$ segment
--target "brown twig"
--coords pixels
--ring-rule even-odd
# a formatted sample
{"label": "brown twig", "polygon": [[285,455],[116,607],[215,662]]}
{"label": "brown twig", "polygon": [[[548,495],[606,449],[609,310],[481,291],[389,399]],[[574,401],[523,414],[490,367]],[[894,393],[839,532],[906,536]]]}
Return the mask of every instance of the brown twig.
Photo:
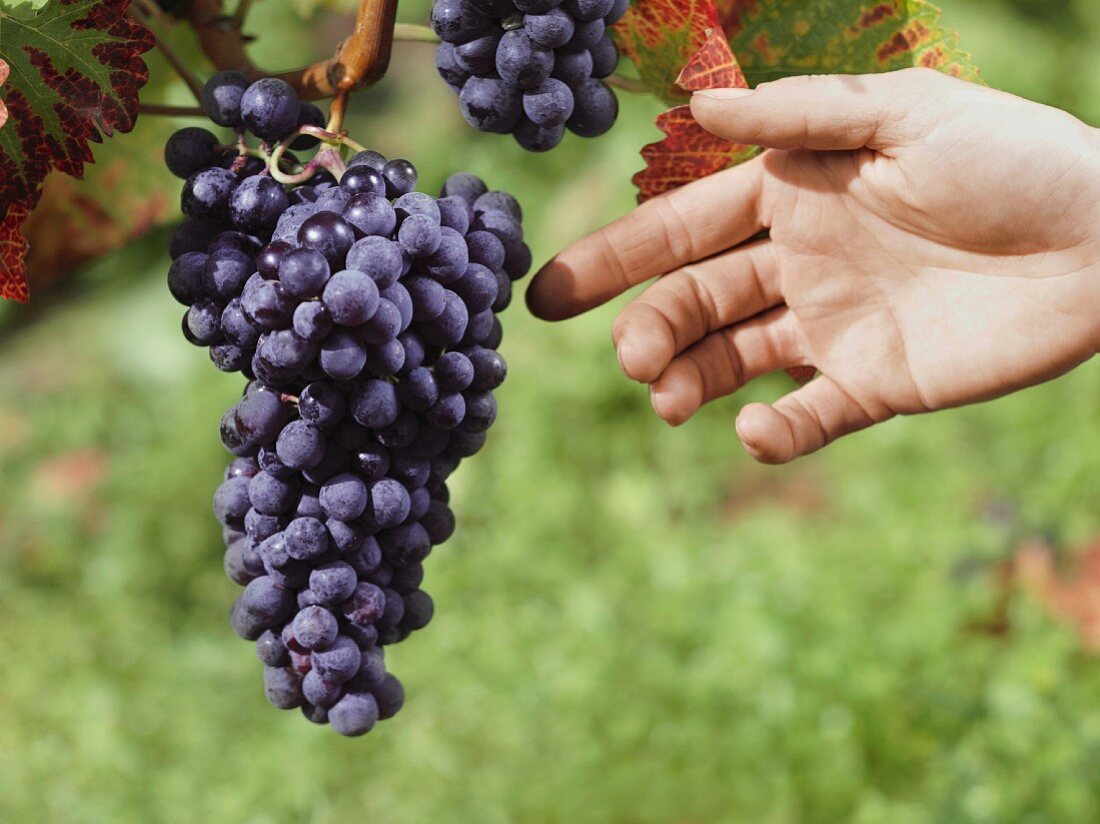
{"label": "brown twig", "polygon": [[362,85],[374,83],[384,74],[389,64],[397,5],[396,0],[361,0],[353,32],[337,49],[330,74],[336,90],[330,109],[330,119],[327,130],[338,133],[342,128],[348,98],[352,90]]}
{"label": "brown twig", "polygon": [[188,87],[197,100],[201,100],[202,84],[170,46],[158,30],[154,22],[154,16],[147,7],[147,3],[142,0],[130,7],[130,14],[149,30],[153,34],[158,51],[173,68]]}
{"label": "brown twig", "polygon": [[162,115],[180,117],[204,117],[205,115],[201,107],[197,106],[180,106],[149,103],[140,103],[138,109],[139,113],[151,115]]}
{"label": "brown twig", "polygon": [[239,33],[242,29],[246,18],[251,5],[252,0],[238,0],[237,7],[232,19],[232,25]]}
{"label": "brown twig", "polygon": [[649,93],[649,90],[642,80],[625,76],[620,74],[613,74],[604,78],[604,82],[608,85],[630,93]]}
{"label": "brown twig", "polygon": [[[187,19],[196,33],[201,48],[218,70],[237,70],[252,78],[271,76],[278,77],[291,84],[302,99],[313,100],[333,97],[338,91],[338,81],[353,74],[349,71],[352,55],[361,51],[365,58],[353,62],[362,69],[359,85],[375,82],[384,73],[388,60],[397,0],[362,0],[354,34],[338,46],[334,56],[305,67],[278,72],[265,71],[254,64],[247,53],[245,39],[223,12],[222,0],[192,0]],[[360,34],[361,21],[365,27]]]}

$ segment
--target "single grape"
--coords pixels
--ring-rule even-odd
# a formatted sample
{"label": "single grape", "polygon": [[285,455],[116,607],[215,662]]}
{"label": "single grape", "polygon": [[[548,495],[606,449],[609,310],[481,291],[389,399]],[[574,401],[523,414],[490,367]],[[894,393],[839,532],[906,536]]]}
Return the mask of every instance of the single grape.
{"label": "single grape", "polygon": [[203,169],[193,174],[187,179],[181,195],[181,209],[186,216],[206,219],[216,222],[225,223],[229,217],[229,199],[237,180],[236,176],[230,171],[216,167]]}
{"label": "single grape", "polygon": [[184,179],[205,168],[217,165],[219,158],[217,150],[219,145],[217,137],[208,130],[198,127],[185,127],[172,134],[166,143],[164,155],[166,165],[175,176]]}
{"label": "single grape", "polygon": [[540,127],[555,126],[565,123],[572,114],[574,106],[573,94],[569,87],[562,81],[550,78],[538,86],[525,92],[523,98],[524,112],[530,121]]}
{"label": "single grape", "polygon": [[526,150],[533,152],[542,152],[550,150],[560,143],[565,131],[565,126],[561,124],[542,126],[534,123],[527,119],[523,119],[515,128],[513,135],[517,143]]}
{"label": "single grape", "polygon": [[386,163],[382,170],[382,174],[386,182],[386,196],[392,198],[397,198],[412,191],[416,183],[418,175],[416,169],[409,161],[402,159],[394,159]]}
{"label": "single grape", "polygon": [[361,653],[356,643],[350,638],[346,636],[338,636],[331,646],[324,650],[314,650],[311,655],[312,670],[325,682],[331,684],[342,684],[348,681],[357,674],[361,661]]}
{"label": "single grape", "polygon": [[368,321],[375,312],[379,304],[379,292],[374,280],[367,274],[354,270],[343,270],[334,274],[328,281],[322,294],[322,302],[336,324],[344,326],[358,326]]}
{"label": "single grape", "polygon": [[373,728],[380,716],[380,711],[374,696],[369,693],[352,693],[345,694],[329,711],[328,717],[333,729],[341,735],[354,737],[364,735]]}
{"label": "single grape", "polygon": [[504,33],[496,51],[496,68],[501,80],[514,87],[521,89],[534,88],[550,77],[554,62],[554,54],[552,50],[538,44],[521,28]]}
{"label": "single grape", "polygon": [[266,235],[272,232],[279,218],[289,205],[286,193],[281,185],[268,176],[254,175],[243,180],[232,193],[229,206],[230,216],[235,226],[240,230],[260,235]]}
{"label": "single grape", "polygon": [[238,127],[242,125],[241,112],[241,101],[245,91],[249,86],[249,81],[242,73],[234,71],[222,71],[211,77],[204,86],[201,95],[201,105],[208,118],[218,125],[226,127]]}
{"label": "single grape", "polygon": [[594,65],[592,53],[586,50],[578,51],[563,49],[556,52],[555,63],[551,77],[562,81],[572,88],[589,79],[592,75]]}
{"label": "single grape", "polygon": [[575,101],[573,114],[566,123],[569,130],[582,137],[596,137],[606,132],[615,121],[618,111],[618,102],[612,90],[598,80],[591,79],[582,82],[573,88]]}
{"label": "single grape", "polygon": [[334,269],[342,268],[348,252],[356,239],[354,230],[343,218],[332,212],[322,211],[314,214],[305,219],[298,230],[297,237],[299,245],[320,252]]}
{"label": "single grape", "polygon": [[259,138],[269,141],[279,141],[297,127],[300,112],[300,104],[292,87],[283,80],[276,78],[262,78],[248,86],[240,100],[240,115],[245,127]]}
{"label": "single grape", "polygon": [[619,59],[618,49],[611,37],[605,34],[589,51],[592,57],[592,65],[591,76],[595,78],[605,78],[611,75],[617,67]]}
{"label": "single grape", "polygon": [[469,77],[470,73],[457,64],[455,57],[455,48],[452,43],[441,42],[437,47],[435,54],[435,63],[437,72],[447,85],[456,93],[460,92],[462,86]]}
{"label": "single grape", "polygon": [[479,9],[469,0],[436,0],[431,11],[430,21],[432,29],[442,41],[454,43],[463,42],[485,30],[491,25],[491,18]]}
{"label": "single grape", "polygon": [[573,17],[563,9],[559,7],[554,7],[544,14],[527,14],[524,18],[524,28],[531,41],[545,48],[554,49],[562,47],[573,37],[575,26]]}
{"label": "single grape", "polygon": [[494,73],[497,48],[504,33],[500,26],[494,26],[491,30],[475,38],[454,46],[454,62],[462,70],[471,75],[485,76]]}

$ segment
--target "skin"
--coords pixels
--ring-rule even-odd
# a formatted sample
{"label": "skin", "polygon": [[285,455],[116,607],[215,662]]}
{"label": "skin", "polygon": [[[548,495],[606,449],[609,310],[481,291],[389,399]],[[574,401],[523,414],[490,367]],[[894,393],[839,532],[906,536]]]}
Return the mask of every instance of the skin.
{"label": "skin", "polygon": [[764,463],[783,463],[816,450],[839,437],[898,415],[927,412],[995,398],[1065,373],[1100,352],[1100,132],[1061,111],[919,68],[879,75],[794,77],[745,90],[727,89],[695,93],[692,114],[705,129],[731,141],[769,148],[754,160],[656,198],[562,251],[539,271],[527,294],[532,312],[548,320],[565,319],[604,303],[634,285],[656,278],[614,321],[613,337],[620,365],[628,377],[649,385],[653,408],[671,426],[686,422],[704,403],[730,394],[755,377],[792,366],[813,365],[820,375],[772,404],[749,403],[737,415],[736,430],[747,452]]}

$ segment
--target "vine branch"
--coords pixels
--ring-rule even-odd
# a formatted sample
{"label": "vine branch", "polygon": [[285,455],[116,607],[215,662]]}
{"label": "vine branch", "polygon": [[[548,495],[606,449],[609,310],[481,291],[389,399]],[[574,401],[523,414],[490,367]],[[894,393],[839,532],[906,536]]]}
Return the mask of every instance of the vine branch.
{"label": "vine branch", "polygon": [[613,74],[604,78],[604,82],[608,85],[629,93],[649,93],[649,89],[642,80],[619,74]]}
{"label": "vine branch", "polygon": [[149,30],[153,35],[157,49],[189,88],[196,100],[201,100],[202,84],[170,46],[160,32],[156,23],[159,12],[155,5],[144,0],[139,1],[129,8],[130,14]]}
{"label": "vine branch", "polygon": [[[395,26],[396,0],[361,0],[353,34],[338,45],[333,56],[304,67],[276,72],[267,71],[256,66],[247,53],[246,40],[232,18],[225,16],[222,0],[193,0],[189,7],[187,20],[196,33],[201,48],[217,69],[240,71],[252,80],[271,75],[287,81],[302,99],[311,100],[335,97],[344,85],[348,92],[357,86],[376,82],[387,69]],[[409,39],[423,39],[423,32],[402,29],[402,34]]]}
{"label": "vine branch", "polygon": [[200,106],[182,106],[148,103],[139,103],[138,110],[140,114],[155,115],[162,115],[178,117],[190,117],[194,116],[205,117],[205,113]]}
{"label": "vine branch", "polygon": [[348,98],[352,90],[361,85],[374,83],[385,73],[390,59],[397,4],[396,0],[361,0],[352,35],[339,46],[333,59],[335,63],[330,71],[336,90],[330,109],[329,131],[339,132],[342,126]]}

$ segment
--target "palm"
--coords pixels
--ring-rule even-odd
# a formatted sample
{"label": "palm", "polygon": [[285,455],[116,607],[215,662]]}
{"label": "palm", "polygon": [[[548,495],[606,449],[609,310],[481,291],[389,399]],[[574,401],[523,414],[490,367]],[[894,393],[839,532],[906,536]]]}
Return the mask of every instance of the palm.
{"label": "palm", "polygon": [[[1065,351],[1052,337],[1078,338],[1091,319],[1080,308],[1088,274],[1077,264],[1065,238],[1051,238],[1047,226],[1000,209],[995,219],[974,223],[982,205],[959,197],[948,203],[936,203],[940,191],[951,191],[949,178],[963,170],[933,165],[934,173],[907,167],[906,160],[864,150],[850,153],[774,152],[768,156],[764,199],[772,203],[771,230],[785,301],[797,317],[807,342],[811,363],[868,407],[881,404],[897,414],[929,411],[1005,392],[1004,375],[1014,375],[1012,388],[1028,385],[1068,369],[1077,362],[1071,355],[1052,361],[1048,350]],[[1038,252],[1048,258],[1045,268],[1036,268],[1033,257]],[[916,187],[901,185],[906,180],[923,181]],[[985,252],[993,244],[1001,254]]]}

